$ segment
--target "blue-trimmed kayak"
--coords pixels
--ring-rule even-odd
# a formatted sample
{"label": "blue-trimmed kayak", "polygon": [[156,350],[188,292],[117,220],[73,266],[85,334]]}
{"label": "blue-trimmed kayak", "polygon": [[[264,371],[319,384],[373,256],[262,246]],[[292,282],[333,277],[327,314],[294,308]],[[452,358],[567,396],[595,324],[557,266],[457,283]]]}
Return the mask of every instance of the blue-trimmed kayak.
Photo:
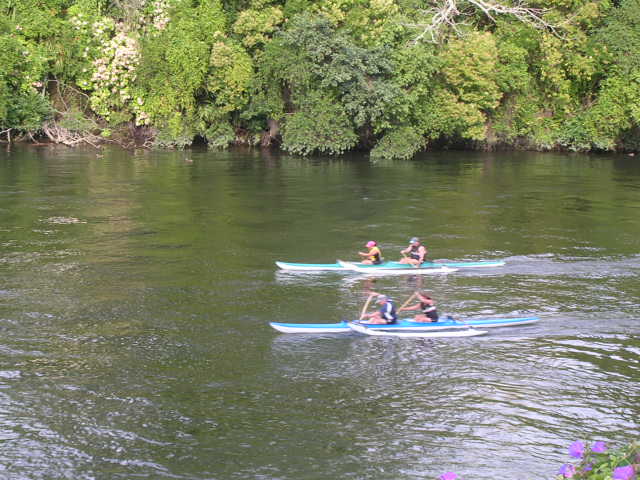
{"label": "blue-trimmed kayak", "polygon": [[[449,329],[466,329],[470,326],[474,327],[493,328],[522,325],[533,324],[539,322],[539,317],[500,318],[453,320],[444,317],[441,321],[429,323],[416,322],[408,320],[399,320],[396,324],[386,325],[361,323],[370,329],[376,330],[395,331],[433,331]],[[269,322],[274,329],[284,333],[349,333],[351,330],[347,321],[343,321],[338,323],[322,324],[309,324],[289,323]]]}
{"label": "blue-trimmed kayak", "polygon": [[418,271],[445,267],[454,269],[463,268],[497,267],[504,266],[505,262],[501,260],[493,261],[453,262],[425,262],[420,267],[416,268],[410,265],[397,262],[390,261],[377,265],[366,265],[359,262],[347,262],[337,261],[336,263],[318,264],[296,263],[277,261],[274,263],[281,269],[295,271],[335,271],[350,272],[396,270]]}

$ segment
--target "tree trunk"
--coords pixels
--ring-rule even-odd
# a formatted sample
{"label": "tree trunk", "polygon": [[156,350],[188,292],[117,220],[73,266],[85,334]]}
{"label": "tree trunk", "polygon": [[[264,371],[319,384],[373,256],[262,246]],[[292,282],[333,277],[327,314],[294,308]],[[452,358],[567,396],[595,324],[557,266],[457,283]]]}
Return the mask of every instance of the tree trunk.
{"label": "tree trunk", "polygon": [[263,147],[267,147],[271,145],[279,134],[280,127],[278,121],[274,119],[270,118],[267,121],[268,126],[268,130],[263,133],[260,144]]}

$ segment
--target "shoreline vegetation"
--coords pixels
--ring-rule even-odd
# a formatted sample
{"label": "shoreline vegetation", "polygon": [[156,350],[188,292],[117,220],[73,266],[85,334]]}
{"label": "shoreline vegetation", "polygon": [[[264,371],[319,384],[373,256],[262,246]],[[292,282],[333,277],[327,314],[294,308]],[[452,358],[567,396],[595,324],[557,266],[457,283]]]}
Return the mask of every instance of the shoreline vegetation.
{"label": "shoreline vegetation", "polygon": [[425,149],[520,150],[630,153],[640,152],[640,0],[358,0],[2,0],[0,22],[0,142],[46,142],[72,146],[113,144],[128,148],[183,148],[196,144],[220,149],[236,145],[276,148],[299,156],[319,153],[335,155],[354,150],[368,151],[373,159],[406,159]]}
{"label": "shoreline vegetation", "polygon": [[[563,480],[570,478],[577,480],[637,480],[640,473],[640,444],[637,440],[633,440],[627,445],[612,449],[605,441],[596,441],[590,446],[584,442],[578,440],[569,445],[568,452],[574,461],[561,465],[553,480]],[[437,480],[464,480],[454,472],[446,472],[439,476]]]}

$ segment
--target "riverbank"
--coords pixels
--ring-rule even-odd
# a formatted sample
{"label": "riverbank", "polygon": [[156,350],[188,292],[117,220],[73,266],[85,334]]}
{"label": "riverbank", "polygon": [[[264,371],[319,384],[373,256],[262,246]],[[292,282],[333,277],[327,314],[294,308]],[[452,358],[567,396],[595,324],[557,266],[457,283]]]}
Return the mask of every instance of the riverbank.
{"label": "riverbank", "polygon": [[[24,133],[12,138],[10,132],[6,133],[8,139],[0,143],[8,147],[12,145],[43,146],[91,147],[98,151],[106,147],[119,147],[125,150],[143,149],[148,150],[179,150],[206,149],[211,148],[217,150],[249,149],[261,152],[269,152],[273,154],[288,154],[282,147],[280,137],[273,138],[265,145],[258,141],[252,142],[244,131],[238,132],[234,141],[224,147],[210,147],[204,139],[200,137],[194,138],[192,142],[181,146],[171,145],[164,145],[156,142],[158,131],[148,127],[137,127],[130,125],[110,132],[108,139],[97,130],[93,132],[83,131],[73,131],[49,125],[46,134],[34,132],[28,134]],[[534,152],[579,153],[564,146],[558,145],[553,148],[538,148],[523,141],[516,144],[507,144],[503,143],[490,145],[483,142],[477,142],[451,141],[441,140],[419,150],[413,155],[429,152],[461,151],[476,152]],[[597,150],[590,153],[595,155],[617,153],[632,157],[636,157],[637,151],[627,151],[623,146],[619,149],[609,150]],[[350,153],[361,152],[368,153],[364,150],[357,149]],[[311,156],[317,156],[319,152],[314,152]]]}

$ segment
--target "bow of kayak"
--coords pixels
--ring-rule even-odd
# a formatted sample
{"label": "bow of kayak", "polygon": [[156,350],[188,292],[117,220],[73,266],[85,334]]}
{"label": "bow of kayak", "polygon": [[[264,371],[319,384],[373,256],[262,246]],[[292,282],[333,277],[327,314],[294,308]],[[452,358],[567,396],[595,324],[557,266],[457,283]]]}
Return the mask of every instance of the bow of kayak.
{"label": "bow of kayak", "polygon": [[328,264],[317,264],[295,263],[276,261],[275,263],[279,268],[283,270],[302,271],[345,271],[347,270],[338,263]]}
{"label": "bow of kayak", "polygon": [[328,324],[302,324],[290,323],[270,322],[270,326],[276,330],[285,333],[348,333],[350,330],[346,321],[341,321],[343,322]]}

